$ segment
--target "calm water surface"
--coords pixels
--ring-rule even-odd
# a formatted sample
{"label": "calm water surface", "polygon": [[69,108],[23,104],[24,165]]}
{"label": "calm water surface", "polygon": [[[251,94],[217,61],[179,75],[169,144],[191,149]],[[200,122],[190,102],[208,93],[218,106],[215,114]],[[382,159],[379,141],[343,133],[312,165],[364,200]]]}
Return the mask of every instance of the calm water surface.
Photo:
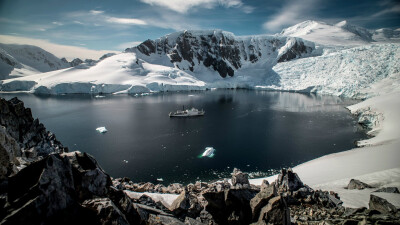
{"label": "calm water surface", "polygon": [[[280,168],[295,165],[331,153],[347,150],[354,147],[354,142],[367,137],[359,128],[354,118],[345,107],[357,101],[329,96],[281,92],[269,92],[242,90],[215,90],[217,91],[168,93],[140,97],[107,95],[103,99],[88,95],[41,96],[26,94],[0,94],[4,98],[9,99],[16,96],[24,101],[26,106],[32,108],[33,115],[39,119],[70,151],[77,150],[88,152],[95,157],[103,168],[113,177],[130,177],[134,182],[145,181],[156,182],[156,178],[163,178],[165,183],[176,182],[188,183],[198,180],[211,180],[228,176],[235,166],[256,176],[265,176]],[[182,108],[183,104],[187,107],[192,106],[206,111],[205,116],[196,118],[169,118],[168,113]],[[214,158],[197,158],[209,145],[216,149]],[[102,135],[94,130],[101,126],[106,126],[108,132]]]}

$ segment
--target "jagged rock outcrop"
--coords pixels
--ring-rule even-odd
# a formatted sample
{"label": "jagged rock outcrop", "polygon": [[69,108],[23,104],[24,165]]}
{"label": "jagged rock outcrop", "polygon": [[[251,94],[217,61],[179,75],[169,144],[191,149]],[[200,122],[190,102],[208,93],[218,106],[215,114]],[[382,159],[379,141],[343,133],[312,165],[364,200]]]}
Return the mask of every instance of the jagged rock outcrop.
{"label": "jagged rock outcrop", "polygon": [[51,219],[58,216],[59,212],[69,211],[70,208],[79,207],[79,203],[90,198],[101,197],[107,196],[108,190],[111,183],[110,177],[106,174],[102,170],[92,158],[86,154],[77,152],[71,152],[73,153],[51,154],[38,161],[32,163],[13,176],[9,177],[7,187],[7,204],[4,209],[7,216],[2,220],[6,224],[20,223],[28,224],[31,220],[33,224],[41,222],[41,218],[52,220]]}
{"label": "jagged rock outcrop", "polygon": [[107,53],[105,54],[99,58],[99,61],[103,60],[109,57],[116,55],[115,53]]}
{"label": "jagged rock outcrop", "polygon": [[17,169],[15,167],[19,165],[19,161],[16,158],[21,156],[21,151],[18,142],[13,138],[6,132],[6,128],[2,126],[0,126],[0,179],[3,179],[10,175],[11,173],[15,173]]}
{"label": "jagged rock outcrop", "polygon": [[380,197],[373,194],[371,194],[370,197],[369,204],[369,208],[372,210],[376,210],[382,213],[391,214],[391,213],[395,213],[398,211],[396,207],[385,199]]}
{"label": "jagged rock outcrop", "polygon": [[[97,61],[92,59],[88,59],[82,60],[79,58],[77,58],[73,59],[70,63],[66,58],[62,58],[61,61],[65,63],[71,67],[75,67],[84,63],[89,67],[89,66],[93,66],[97,64],[97,62],[102,60],[103,59],[108,57],[107,54],[105,54]],[[110,53],[108,54],[113,54],[114,53]]]}
{"label": "jagged rock outcrop", "polygon": [[91,199],[87,200],[82,203],[83,207],[87,208],[95,212],[97,217],[102,225],[114,224],[123,225],[129,225],[129,223],[125,217],[125,216],[111,200],[107,198],[97,198],[95,199]]}
{"label": "jagged rock outcrop", "polygon": [[61,153],[68,150],[56,139],[55,135],[45,129],[44,125],[40,123],[38,119],[33,119],[31,112],[29,108],[25,108],[23,102],[16,98],[14,98],[8,101],[0,97],[0,153],[1,157],[0,162],[1,169],[0,170],[0,177],[6,175],[10,175],[16,172],[15,166],[19,164],[17,157],[22,157],[28,159],[32,159],[38,156],[44,156],[50,153],[55,153],[53,152]]}
{"label": "jagged rock outcrop", "polygon": [[400,193],[399,189],[396,187],[385,187],[381,188],[373,192],[379,192],[394,193]]}
{"label": "jagged rock outcrop", "polygon": [[355,179],[351,179],[347,187],[346,188],[350,190],[352,189],[356,189],[361,190],[367,188],[373,188],[373,187],[361,181]]}
{"label": "jagged rock outcrop", "polygon": [[257,190],[247,189],[230,189],[218,192],[209,191],[202,194],[207,202],[207,204],[204,209],[211,214],[213,219],[216,223],[221,224],[249,224],[252,219],[252,211],[250,205],[250,200],[257,194]]}
{"label": "jagged rock outcrop", "polygon": [[260,216],[258,220],[255,224],[259,225],[264,224],[262,225],[273,224],[291,225],[290,218],[290,210],[285,200],[285,199],[280,196],[278,196],[269,200],[267,205],[263,208],[261,209]]}
{"label": "jagged rock outcrop", "polygon": [[269,65],[290,60],[311,54],[315,47],[311,42],[307,42],[298,38],[275,36],[266,36],[236,37],[231,33],[219,30],[211,30],[207,31],[184,31],[170,34],[156,40],[147,40],[136,47],[126,49],[125,52],[133,52],[140,53],[143,59],[150,62],[155,59],[154,55],[166,56],[175,67],[184,70],[194,71],[202,66],[204,66],[218,72],[221,77],[234,76],[236,70],[247,67],[252,64]]}
{"label": "jagged rock outcrop", "polygon": [[82,59],[76,58],[74,59],[70,62],[71,67],[74,67],[79,65],[83,63],[85,61],[80,60]]}
{"label": "jagged rock outcrop", "polygon": [[239,185],[244,186],[244,185],[249,186],[250,184],[248,178],[248,174],[244,173],[238,169],[236,168],[235,167],[232,174],[232,178],[231,181],[233,186]]}
{"label": "jagged rock outcrop", "polygon": [[24,103],[17,98],[13,98],[7,102],[4,98],[0,98],[0,125],[5,127],[10,136],[14,138],[20,145],[22,151],[27,150],[34,150],[39,156],[48,154],[54,152],[63,152],[68,150],[56,139],[55,135],[48,131],[46,129],[43,124],[40,123],[38,119],[33,119],[30,108],[24,108]]}
{"label": "jagged rock outcrop", "polygon": [[296,173],[293,172],[291,168],[287,169],[282,169],[281,172],[278,177],[276,183],[275,181],[275,185],[283,191],[287,191],[291,192],[296,191],[303,187],[304,187],[304,185]]}
{"label": "jagged rock outcrop", "polygon": [[270,202],[268,201],[278,195],[275,187],[275,185],[271,185],[261,190],[255,197],[251,199],[250,204],[250,206],[252,210],[253,217],[253,221],[257,221],[260,215],[260,210]]}
{"label": "jagged rock outcrop", "polygon": [[198,217],[203,209],[198,199],[195,194],[191,193],[186,189],[187,190],[184,190],[172,204],[170,208],[169,208],[172,212],[172,213],[178,217],[183,217],[183,218],[187,216],[193,218],[194,218]]}

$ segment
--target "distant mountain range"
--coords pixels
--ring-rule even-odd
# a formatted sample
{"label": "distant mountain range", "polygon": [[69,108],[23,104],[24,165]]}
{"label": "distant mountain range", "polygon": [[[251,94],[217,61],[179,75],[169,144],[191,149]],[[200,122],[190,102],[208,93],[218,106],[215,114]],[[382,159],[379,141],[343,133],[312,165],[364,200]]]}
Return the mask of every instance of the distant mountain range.
{"label": "distant mountain range", "polygon": [[[60,59],[48,52],[36,46],[30,45],[4,44],[0,44],[0,79],[5,79],[12,78],[46,72],[73,67],[85,63],[89,66],[95,65],[98,61],[90,59],[83,60],[76,58],[69,63],[65,58]],[[114,54],[115,53],[111,53],[105,55],[100,58],[103,59]]]}
{"label": "distant mountain range", "polygon": [[[73,93],[134,93],[188,90],[203,90],[211,88],[253,88],[257,89],[310,91],[353,96],[357,89],[396,73],[400,68],[398,60],[399,48],[399,30],[381,29],[373,31],[349,24],[345,21],[333,25],[315,21],[306,21],[285,29],[279,34],[271,35],[237,36],[229,32],[218,30],[187,30],[169,34],[155,40],[147,40],[135,47],[127,48],[123,53],[105,55],[99,61],[74,59],[71,63],[61,58],[59,64],[51,63],[60,67],[45,67],[49,72],[7,80],[0,82],[0,91],[24,91],[50,94]],[[19,63],[12,54],[6,52],[10,57],[2,61],[11,67]],[[35,60],[38,64],[51,61],[45,57],[42,61]]]}

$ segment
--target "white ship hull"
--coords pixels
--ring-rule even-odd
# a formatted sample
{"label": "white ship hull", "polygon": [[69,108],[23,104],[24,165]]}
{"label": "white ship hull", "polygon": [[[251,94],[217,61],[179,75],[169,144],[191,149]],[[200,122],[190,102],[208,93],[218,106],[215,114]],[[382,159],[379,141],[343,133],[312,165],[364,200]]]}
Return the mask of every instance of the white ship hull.
{"label": "white ship hull", "polygon": [[170,112],[169,115],[171,117],[190,117],[203,116],[205,113],[206,112],[202,110],[200,111],[194,108],[193,108],[189,110],[185,110],[181,111],[179,110],[176,112]]}

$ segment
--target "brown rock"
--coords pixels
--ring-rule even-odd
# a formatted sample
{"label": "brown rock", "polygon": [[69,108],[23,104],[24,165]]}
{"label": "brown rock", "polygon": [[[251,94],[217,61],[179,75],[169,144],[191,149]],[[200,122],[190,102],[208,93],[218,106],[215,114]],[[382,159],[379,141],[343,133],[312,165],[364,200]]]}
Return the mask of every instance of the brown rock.
{"label": "brown rock", "polygon": [[249,185],[248,176],[248,174],[244,173],[238,169],[236,168],[234,168],[232,175],[232,185],[235,186],[239,184],[244,185]]}
{"label": "brown rock", "polygon": [[282,197],[278,196],[271,199],[270,200],[266,206],[262,208],[259,219],[256,224],[286,224],[290,225],[290,210],[287,206],[285,201]]}
{"label": "brown rock", "polygon": [[392,213],[396,213],[397,211],[396,207],[385,199],[372,194],[370,195],[369,208],[371,210],[376,210],[382,213],[387,214]]}
{"label": "brown rock", "polygon": [[250,204],[251,210],[252,208],[253,221],[256,221],[259,217],[261,209],[268,204],[269,200],[276,196],[277,194],[276,189],[274,185],[271,185],[266,188],[262,189],[252,200],[251,198]]}

